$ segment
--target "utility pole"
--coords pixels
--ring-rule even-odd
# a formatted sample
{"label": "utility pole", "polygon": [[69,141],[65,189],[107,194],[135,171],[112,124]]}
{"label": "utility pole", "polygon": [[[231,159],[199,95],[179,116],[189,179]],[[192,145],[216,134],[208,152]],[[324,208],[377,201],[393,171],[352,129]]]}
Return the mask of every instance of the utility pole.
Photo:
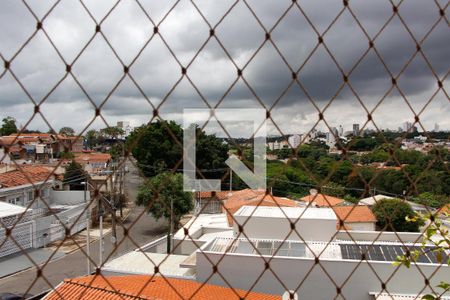
{"label": "utility pole", "polygon": [[232,176],[233,172],[230,167],[230,178],[229,189],[230,193],[232,190]]}
{"label": "utility pole", "polygon": [[171,198],[170,201],[170,207],[169,224],[169,232],[167,236],[167,254],[170,254],[171,250],[171,238],[173,231],[173,198]]}
{"label": "utility pole", "polygon": [[99,225],[100,233],[99,250],[99,265],[101,268],[103,261],[103,210],[100,210],[99,213]]}
{"label": "utility pole", "polygon": [[87,181],[80,183],[84,185],[84,202],[86,206],[86,216],[87,214],[86,223],[86,232],[87,230],[86,237],[86,244],[87,264],[87,274],[89,275],[91,274],[90,263],[90,217],[89,206],[87,202],[87,188],[88,186],[87,177],[86,180]]}

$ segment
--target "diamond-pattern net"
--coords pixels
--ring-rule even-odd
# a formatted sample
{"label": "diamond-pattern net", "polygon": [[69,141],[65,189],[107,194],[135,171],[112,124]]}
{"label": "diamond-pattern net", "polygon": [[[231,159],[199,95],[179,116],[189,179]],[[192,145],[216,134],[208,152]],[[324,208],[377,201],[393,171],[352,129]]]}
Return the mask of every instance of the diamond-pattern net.
{"label": "diamond-pattern net", "polygon": [[[360,125],[357,136],[371,127],[376,138],[391,146],[385,153],[384,162],[401,175],[402,189],[387,191],[394,197],[413,199],[423,192],[422,183],[431,179],[428,171],[439,165],[441,178],[449,180],[448,153],[438,147],[419,170],[407,169],[397,149],[415,126],[431,141],[431,130],[423,120],[427,114],[436,115],[435,121],[440,123],[441,112],[449,111],[448,76],[450,69],[447,61],[436,59],[435,52],[448,51],[449,37],[448,1],[429,1],[424,12],[411,1],[386,1],[377,4],[377,10],[372,13],[364,9],[365,4],[345,0],[327,4],[298,1],[230,1],[218,4],[192,0],[164,2],[134,0],[109,2],[80,1],[52,1],[45,4],[25,0],[7,4],[13,18],[23,18],[23,23],[7,18],[4,31],[19,29],[7,25],[19,26],[21,34],[8,35],[0,52],[3,65],[0,71],[0,85],[9,85],[21,98],[22,112],[29,116],[19,129],[21,135],[38,123],[56,133],[60,117],[74,118],[67,125],[75,124],[80,129],[66,148],[71,148],[92,129],[113,127],[114,111],[131,107],[135,114],[146,115],[145,122],[169,121],[178,108],[206,108],[212,111],[228,107],[243,107],[238,100],[245,97],[244,106],[265,109],[267,123],[274,133],[288,140],[291,121],[285,103],[296,99],[292,107],[302,113],[307,112],[312,124],[296,129],[304,132],[299,144],[287,156],[290,162],[303,172],[308,181],[287,177],[267,177],[268,184],[272,185],[254,205],[261,205],[269,197],[285,218],[289,229],[280,241],[295,240],[303,242],[307,251],[313,255],[307,268],[300,270],[282,269],[276,261],[283,242],[268,255],[253,243],[249,244],[257,259],[257,277],[250,277],[245,296],[262,289],[258,284],[270,278],[272,285],[299,295],[309,286],[316,286],[318,300],[323,289],[333,288],[335,299],[353,299],[347,286],[364,272],[375,276],[377,288],[373,291],[394,299],[389,282],[399,273],[404,276],[414,272],[423,278],[420,294],[440,292],[434,283],[439,281],[439,270],[446,267],[445,261],[433,269],[416,263],[409,270],[399,265],[384,273],[368,258],[373,244],[384,241],[382,235],[387,231],[408,250],[411,240],[403,241],[405,235],[396,231],[390,218],[386,217],[385,226],[374,233],[357,263],[343,267],[340,271],[348,275],[336,277],[336,265],[324,258],[343,234],[348,233],[348,243],[357,245],[360,241],[350,234],[344,219],[339,221],[340,229],[319,250],[306,240],[296,226],[308,209],[294,219],[288,216],[274,195],[293,192],[283,188],[296,186],[305,190],[330,191],[331,183],[344,177],[348,183],[341,188],[358,199],[374,196],[377,185],[388,174],[382,170],[367,175],[353,152],[357,139],[346,142],[338,137],[336,119],[342,111],[350,111]],[[26,211],[14,219],[2,219],[0,232],[4,232],[0,247],[15,248],[33,268],[0,280],[0,292],[35,294],[54,289],[64,278],[85,275],[86,271],[66,270],[68,265],[91,264],[94,277],[100,276],[119,297],[127,298],[108,279],[101,268],[110,260],[133,249],[139,249],[155,269],[147,284],[156,276],[166,277],[160,267],[179,251],[181,243],[175,244],[162,260],[156,261],[141,248],[151,240],[143,240],[139,223],[149,217],[146,212],[156,203],[168,212],[172,208],[155,196],[144,210],[131,206],[128,218],[119,215],[112,197],[103,193],[109,182],[120,182],[128,168],[143,178],[142,169],[155,167],[141,165],[131,155],[140,140],[139,134],[132,144],[123,146],[117,163],[102,184],[94,187],[86,184],[91,205],[102,203],[106,217],[115,225],[117,240],[105,242],[106,251],[101,264],[97,258],[98,249],[88,254],[86,243],[73,234],[89,212],[87,205],[71,222],[66,222],[51,207],[43,193],[43,185],[35,185],[25,169],[12,155],[13,146],[20,141],[18,137],[4,145],[3,163],[9,158],[15,169],[21,171],[34,188],[35,199],[25,204],[29,209],[38,200],[54,219],[52,225],[63,240],[52,247],[53,253],[43,263],[35,259],[20,236],[13,233],[31,219]],[[190,295],[192,299],[207,284],[219,281],[242,299],[236,279],[230,276],[230,254],[239,241],[251,241],[245,229],[253,214],[243,223],[228,213],[239,232],[220,254],[210,255],[192,233],[185,221],[175,225],[184,228],[183,241],[190,240],[211,271],[209,276],[198,278],[201,286]],[[331,168],[314,169],[319,165],[303,155],[302,146],[310,142],[308,137],[321,129],[331,133],[340,151]],[[212,113],[209,120],[198,125],[205,130],[215,121],[240,155],[245,150],[225,124]],[[400,125],[396,119],[399,112],[409,115],[409,128],[394,140],[385,123]],[[197,170],[197,178],[208,178],[208,172],[222,171],[222,185],[227,186],[230,170]],[[182,146],[182,142],[166,123],[162,123],[167,133],[166,142]],[[419,88],[433,82],[428,92],[420,93],[420,100],[411,89],[411,82]],[[375,73],[383,82],[376,91],[366,86]],[[54,257],[69,242],[74,247],[72,254],[59,258]],[[52,180],[66,160],[59,160],[45,181]],[[387,44],[398,38],[396,55],[386,52]],[[176,165],[163,171],[180,172],[183,163],[181,154]],[[209,208],[207,199],[195,212],[194,219]],[[317,284],[308,279],[318,272],[323,273],[323,282]],[[132,203],[138,191],[136,182],[127,192]],[[73,93],[84,103],[80,106],[71,105]],[[0,101],[8,102],[10,96],[3,87]],[[186,297],[168,280],[168,284],[180,298]],[[220,58],[218,66],[209,64],[212,55]],[[411,74],[420,67],[421,77],[411,79]],[[29,74],[38,74],[39,84],[31,78]],[[237,273],[246,278],[244,261],[242,270]],[[185,102],[185,98],[196,99],[195,104]],[[59,107],[57,112],[50,110],[51,104]],[[325,196],[324,201],[331,207],[331,200]],[[288,272],[295,279],[285,280]],[[350,106],[342,98],[352,99]],[[426,205],[428,213],[436,212]],[[341,174],[345,166],[349,172]],[[450,196],[448,190],[440,193]],[[221,210],[227,209],[221,201]],[[388,34],[395,39],[386,40]]]}

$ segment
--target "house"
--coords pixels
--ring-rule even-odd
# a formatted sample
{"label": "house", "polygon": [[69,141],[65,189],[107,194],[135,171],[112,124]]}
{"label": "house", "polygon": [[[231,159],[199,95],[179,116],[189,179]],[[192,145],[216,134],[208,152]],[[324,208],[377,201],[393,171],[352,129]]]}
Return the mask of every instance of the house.
{"label": "house", "polygon": [[1,137],[0,143],[9,148],[9,152],[15,160],[20,159],[45,162],[51,161],[54,157],[59,157],[62,152],[81,152],[84,147],[84,141],[83,137],[79,137],[45,133],[14,133],[10,135]]}
{"label": "house", "polygon": [[365,206],[356,205],[354,206],[336,206],[332,208],[338,219],[338,229],[356,230],[365,231],[375,231],[377,219],[369,207]]}
{"label": "house", "polygon": [[224,191],[216,191],[200,192],[196,192],[196,200],[195,209],[197,213],[221,213],[223,204],[227,199],[231,198],[245,200],[250,200],[256,198],[257,196],[265,194],[265,190],[261,190],[243,189],[244,190]]}
{"label": "house", "polygon": [[229,226],[233,226],[233,215],[243,206],[265,206],[288,207],[295,207],[300,205],[300,203],[296,201],[286,198],[273,196],[269,194],[261,193],[251,198],[245,198],[239,195],[239,192],[237,195],[233,195],[225,200],[222,210],[227,216]]}
{"label": "house", "polygon": [[26,207],[33,201],[29,208],[45,208],[47,207],[42,201],[49,203],[50,190],[54,183],[54,179],[51,173],[47,168],[35,166],[24,165],[19,169],[18,169],[0,174],[0,201],[6,202],[12,204]]}
{"label": "house", "polygon": [[[450,266],[440,263],[432,251],[433,244],[426,244],[417,261],[408,268],[394,265],[398,255],[405,254],[407,250],[421,249],[422,233],[384,232],[376,232],[356,230],[341,230],[337,228],[338,217],[333,208],[327,207],[318,208],[309,206],[299,207],[248,206],[243,205],[234,215],[233,227],[230,227],[225,214],[201,214],[195,216],[173,236],[170,255],[167,254],[167,237],[163,237],[139,248],[105,263],[101,270],[103,275],[110,276],[141,274],[149,276],[161,274],[166,278],[173,278],[194,280],[200,284],[204,283],[281,296],[288,290],[295,290],[299,299],[315,299],[382,300],[386,292],[395,299],[406,299],[431,292],[431,288],[450,277]],[[443,253],[443,262],[448,258],[448,253]],[[429,279],[429,284],[424,284],[424,278]],[[154,267],[158,265],[157,274]]]}
{"label": "house", "polygon": [[344,200],[342,199],[327,195],[320,193],[313,195],[308,195],[304,197],[301,198],[301,200],[307,203],[311,203],[311,206],[322,207],[332,207],[338,205],[344,204]]}
{"label": "house", "polygon": [[47,295],[42,300],[65,299],[65,300],[92,299],[144,299],[155,300],[159,299],[170,300],[186,299],[199,300],[213,299],[220,300],[244,299],[255,300],[281,300],[280,296],[264,294],[251,291],[247,291],[209,284],[207,283],[203,284],[192,280],[169,278],[163,278],[159,276],[133,275],[127,276],[88,276],[71,279],[66,279]]}
{"label": "house", "polygon": [[75,153],[74,161],[83,166],[85,171],[91,174],[98,174],[106,171],[108,166],[111,161],[111,154],[107,153],[87,152],[89,153]]}

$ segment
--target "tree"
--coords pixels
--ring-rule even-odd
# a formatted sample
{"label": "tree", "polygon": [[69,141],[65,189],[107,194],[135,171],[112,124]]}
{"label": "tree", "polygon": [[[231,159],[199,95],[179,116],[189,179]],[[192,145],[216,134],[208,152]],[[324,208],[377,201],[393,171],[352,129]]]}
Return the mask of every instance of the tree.
{"label": "tree", "polygon": [[72,161],[66,168],[64,176],[64,183],[70,185],[70,189],[73,190],[82,190],[86,187],[80,183],[82,182],[86,182],[88,176],[81,165],[74,161]]}
{"label": "tree", "polygon": [[73,128],[69,127],[63,127],[59,130],[59,134],[69,136],[74,136],[75,134],[75,132]]}
{"label": "tree", "polygon": [[187,192],[183,190],[183,175],[178,173],[163,172],[147,180],[140,186],[136,200],[136,204],[138,205],[147,207],[149,213],[157,219],[163,217],[169,221],[168,232],[168,252],[170,252],[170,234],[172,234],[172,226],[177,229],[182,216],[190,212],[194,207],[193,200],[193,196],[191,192]]}
{"label": "tree", "polygon": [[117,139],[125,134],[125,132],[122,128],[115,126],[111,126],[113,127],[108,127],[100,130],[100,133],[106,138],[113,139]]}
{"label": "tree", "polygon": [[[161,121],[157,121],[140,127],[133,131],[126,141],[126,149],[129,149],[138,162],[140,167],[146,176],[151,177],[166,169],[180,168],[184,165],[180,161],[183,156],[183,151],[181,143],[183,142],[183,130],[180,125],[172,121]],[[228,158],[228,146],[214,135],[208,135],[198,127],[196,127],[196,146],[197,158],[196,167],[199,169],[217,169],[228,168],[224,161]],[[226,172],[222,171],[205,173],[203,175],[207,178],[219,178]]]}
{"label": "tree", "polygon": [[411,232],[419,232],[419,227],[423,225],[423,222],[409,222],[408,219],[413,218],[415,214],[410,205],[406,202],[402,200],[398,199],[382,199],[373,206],[372,210],[377,219],[377,225],[383,230],[388,231]]}
{"label": "tree", "polygon": [[8,117],[3,118],[2,122],[2,126],[0,129],[0,134],[1,136],[5,136],[9,135],[13,133],[17,133],[18,131],[16,124],[16,120],[12,117],[8,116]]}
{"label": "tree", "polygon": [[90,150],[91,149],[97,144],[98,140],[98,132],[95,130],[88,130],[86,134],[86,140],[87,146]]}

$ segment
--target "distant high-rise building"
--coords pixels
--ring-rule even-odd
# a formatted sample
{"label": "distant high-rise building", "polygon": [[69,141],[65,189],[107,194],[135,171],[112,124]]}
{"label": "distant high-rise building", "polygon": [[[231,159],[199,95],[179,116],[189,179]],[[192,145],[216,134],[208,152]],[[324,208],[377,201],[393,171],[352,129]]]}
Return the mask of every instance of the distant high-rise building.
{"label": "distant high-rise building", "polygon": [[300,145],[301,141],[301,135],[295,134],[294,134],[290,136],[288,140],[289,143],[292,148],[296,148]]}
{"label": "distant high-rise building", "polygon": [[121,128],[124,132],[124,136],[121,138],[124,138],[128,136],[131,132],[134,129],[130,126],[130,122],[128,121],[118,121],[117,123],[117,127]]}
{"label": "distant high-rise building", "polygon": [[353,134],[354,136],[358,136],[359,134],[359,124],[353,124]]}
{"label": "distant high-rise building", "polygon": [[439,124],[437,123],[435,123],[434,128],[434,132],[439,132],[440,128],[439,129]]}
{"label": "distant high-rise building", "polygon": [[339,128],[339,134],[337,135],[342,136],[344,135],[344,129],[342,125],[340,125]]}
{"label": "distant high-rise building", "polygon": [[413,123],[409,122],[405,122],[403,125],[403,131],[408,132],[410,132],[413,126]]}

